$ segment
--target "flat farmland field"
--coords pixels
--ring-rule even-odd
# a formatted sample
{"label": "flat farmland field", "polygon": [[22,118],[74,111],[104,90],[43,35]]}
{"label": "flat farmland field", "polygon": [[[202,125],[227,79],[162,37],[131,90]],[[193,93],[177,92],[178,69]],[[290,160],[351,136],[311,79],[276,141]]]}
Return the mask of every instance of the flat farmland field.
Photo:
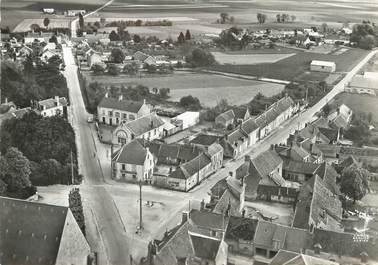
{"label": "flat farmland field", "polygon": [[254,64],[256,65],[247,64],[217,65],[209,68],[212,70],[247,75],[286,80],[294,80],[299,76],[309,70],[311,61],[316,60],[334,61],[336,64],[336,72],[344,72],[348,71],[356,65],[369,51],[358,49],[349,49],[349,50],[340,55],[319,54],[307,52],[299,52],[292,56],[286,58],[274,63]]}
{"label": "flat farmland field", "polygon": [[296,53],[286,54],[279,53],[275,54],[228,54],[220,52],[212,52],[213,56],[214,54],[215,59],[218,63],[223,65],[234,64],[241,65],[239,64],[247,65],[251,65],[265,63],[274,63],[294,55]]}
{"label": "flat farmland field", "polygon": [[[69,9],[78,9],[93,10],[97,8],[108,1],[104,0],[90,0],[92,1],[84,0],[1,0],[1,19],[0,26],[4,27],[9,26],[11,30],[13,29],[21,22],[25,19],[31,19],[33,18],[38,19],[42,19],[46,17],[50,17],[50,20],[55,18],[62,17],[63,12]],[[42,13],[42,8],[54,8],[57,15],[47,15]]]}
{"label": "flat farmland field", "polygon": [[167,76],[137,77],[119,76],[115,77],[86,75],[87,83],[96,81],[101,83],[105,83],[109,85],[136,85],[138,84],[147,86],[151,88],[155,87],[160,88],[170,87],[170,100],[175,101],[179,101],[181,97],[191,95],[199,98],[202,104],[206,106],[214,106],[222,99],[227,99],[230,104],[243,104],[249,102],[259,92],[267,96],[271,96],[277,94],[283,90],[283,85],[251,80],[239,79],[218,75],[184,72],[186,73],[177,73]]}
{"label": "flat farmland field", "polygon": [[[25,32],[30,30],[30,26],[33,24],[37,24],[42,28],[44,28],[43,22],[44,18],[37,18],[33,19],[25,19],[18,24],[13,30],[13,32]],[[51,28],[69,28],[70,22],[70,21],[74,19],[75,18],[63,18],[57,19],[51,18],[48,27]]]}

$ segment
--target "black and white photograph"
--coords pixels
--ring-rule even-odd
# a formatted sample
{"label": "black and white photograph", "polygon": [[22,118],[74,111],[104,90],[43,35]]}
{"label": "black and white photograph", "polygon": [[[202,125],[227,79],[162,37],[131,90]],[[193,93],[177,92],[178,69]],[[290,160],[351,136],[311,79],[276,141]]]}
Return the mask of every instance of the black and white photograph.
{"label": "black and white photograph", "polygon": [[0,265],[378,265],[378,0],[35,0],[0,0]]}

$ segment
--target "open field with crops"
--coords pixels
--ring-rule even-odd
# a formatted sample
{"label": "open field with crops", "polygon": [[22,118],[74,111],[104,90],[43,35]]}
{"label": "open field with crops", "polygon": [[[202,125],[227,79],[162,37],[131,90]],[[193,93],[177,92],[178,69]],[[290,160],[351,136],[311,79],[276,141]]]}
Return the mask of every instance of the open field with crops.
{"label": "open field with crops", "polygon": [[285,80],[294,80],[298,77],[304,75],[302,74],[310,70],[310,64],[312,60],[317,60],[334,61],[336,64],[336,72],[345,72],[350,70],[362,58],[366,55],[368,51],[359,49],[349,49],[349,50],[340,55],[328,54],[322,54],[299,51],[294,55],[273,63],[257,64],[242,64],[218,65],[211,67],[211,70],[241,74],[255,76]]}
{"label": "open field with crops", "polygon": [[164,76],[137,77],[119,76],[114,77],[103,75],[102,76],[86,74],[85,76],[88,83],[96,81],[108,85],[135,85],[139,84],[151,88],[155,87],[160,88],[170,88],[170,100],[175,101],[179,101],[181,97],[191,95],[199,98],[202,104],[209,106],[214,106],[222,99],[227,99],[230,104],[243,104],[249,102],[259,92],[267,96],[272,96],[282,91],[284,87],[283,85],[251,80],[239,79],[217,75],[185,72],[184,73],[176,72],[176,74]]}

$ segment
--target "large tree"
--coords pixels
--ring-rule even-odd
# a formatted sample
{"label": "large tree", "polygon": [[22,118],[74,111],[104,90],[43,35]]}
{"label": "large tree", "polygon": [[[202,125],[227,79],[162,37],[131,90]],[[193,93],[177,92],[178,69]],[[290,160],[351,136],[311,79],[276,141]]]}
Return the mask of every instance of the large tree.
{"label": "large tree", "polygon": [[29,160],[16,148],[10,146],[7,150],[4,156],[0,156],[0,177],[4,183],[6,183],[8,191],[13,192],[17,192],[21,190],[31,186],[31,183],[29,179],[30,173],[31,173]]}
{"label": "large tree", "polygon": [[137,74],[139,70],[139,65],[135,62],[131,62],[133,63],[127,64],[125,65],[123,69],[123,72],[126,74],[132,75],[136,75]]}
{"label": "large tree", "polygon": [[192,65],[193,67],[197,67],[210,66],[215,64],[216,62],[214,57],[209,51],[198,48],[196,48],[186,57],[186,61]]}
{"label": "large tree", "polygon": [[111,50],[111,57],[113,62],[116,63],[123,63],[124,59],[125,59],[125,55],[122,50],[118,48],[115,48]]}
{"label": "large tree", "polygon": [[220,23],[223,24],[227,22],[229,18],[229,14],[224,12],[220,13]]}
{"label": "large tree", "polygon": [[356,165],[351,165],[343,170],[341,176],[341,180],[340,184],[341,188],[341,192],[353,199],[354,202],[363,198],[367,193],[369,189],[369,184],[368,180],[370,175],[370,172],[363,168],[359,167]]}

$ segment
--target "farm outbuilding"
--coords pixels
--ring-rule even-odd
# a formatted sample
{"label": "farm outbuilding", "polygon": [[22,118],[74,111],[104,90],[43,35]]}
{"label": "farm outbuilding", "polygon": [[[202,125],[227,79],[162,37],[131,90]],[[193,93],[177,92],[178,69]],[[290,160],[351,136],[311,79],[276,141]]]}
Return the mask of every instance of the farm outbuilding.
{"label": "farm outbuilding", "polygon": [[335,62],[327,61],[323,61],[313,60],[311,63],[310,67],[311,71],[327,72],[331,73],[336,71],[336,66]]}

